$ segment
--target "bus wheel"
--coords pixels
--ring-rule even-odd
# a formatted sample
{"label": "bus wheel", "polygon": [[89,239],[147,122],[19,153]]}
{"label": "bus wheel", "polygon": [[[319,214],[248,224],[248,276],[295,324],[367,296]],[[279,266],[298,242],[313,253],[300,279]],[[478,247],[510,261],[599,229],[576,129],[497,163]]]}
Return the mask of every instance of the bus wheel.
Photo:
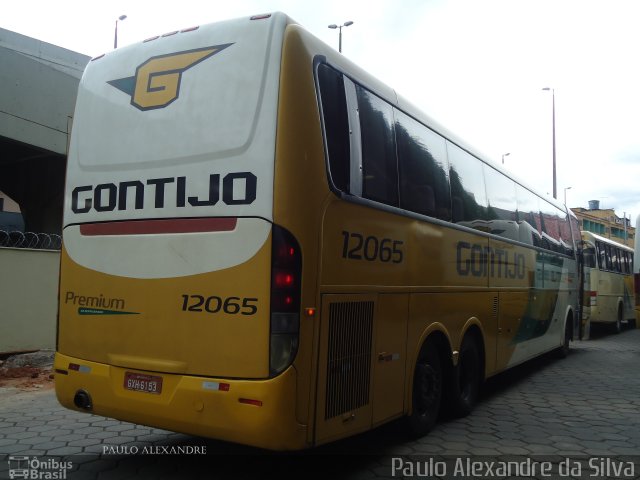
{"label": "bus wheel", "polygon": [[423,347],[417,360],[414,374],[412,398],[412,413],[407,417],[410,433],[417,437],[424,436],[433,428],[438,418],[442,395],[443,377],[442,364],[435,341],[427,341]]}
{"label": "bus wheel", "polygon": [[623,309],[621,305],[618,306],[618,311],[616,321],[613,327],[613,332],[617,334],[621,333],[622,329],[622,325]]}
{"label": "bus wheel", "polygon": [[562,346],[557,349],[557,357],[561,358],[565,358],[569,355],[570,349],[570,343],[572,335],[572,320],[569,316],[566,321],[565,327],[564,338]]}
{"label": "bus wheel", "polygon": [[453,370],[453,377],[451,384],[449,408],[450,412],[453,416],[460,417],[468,415],[474,408],[479,396],[482,379],[480,352],[475,338],[471,335],[466,335],[462,343],[460,350],[458,364]]}

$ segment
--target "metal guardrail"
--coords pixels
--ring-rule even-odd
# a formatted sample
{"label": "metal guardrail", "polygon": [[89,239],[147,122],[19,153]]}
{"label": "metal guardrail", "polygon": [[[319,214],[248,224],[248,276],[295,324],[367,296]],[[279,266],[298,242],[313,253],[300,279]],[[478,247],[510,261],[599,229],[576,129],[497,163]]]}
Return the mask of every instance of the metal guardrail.
{"label": "metal guardrail", "polygon": [[61,236],[56,234],[13,231],[8,232],[0,229],[0,247],[51,250],[60,250],[62,242]]}

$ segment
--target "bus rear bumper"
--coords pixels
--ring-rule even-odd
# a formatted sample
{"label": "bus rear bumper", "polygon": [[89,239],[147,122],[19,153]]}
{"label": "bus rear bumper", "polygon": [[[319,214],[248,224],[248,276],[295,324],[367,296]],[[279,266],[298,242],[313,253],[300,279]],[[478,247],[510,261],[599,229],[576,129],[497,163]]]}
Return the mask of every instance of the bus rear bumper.
{"label": "bus rear bumper", "polygon": [[[295,450],[307,447],[307,427],[298,423],[296,419],[296,371],[291,367],[277,378],[262,380],[232,380],[141,371],[92,362],[56,353],[54,365],[56,394],[59,402],[70,409],[178,432],[212,438],[275,450]],[[125,389],[125,376],[127,372],[137,374],[136,378],[161,380],[160,393],[154,393]],[[85,394],[89,397],[88,403]]]}

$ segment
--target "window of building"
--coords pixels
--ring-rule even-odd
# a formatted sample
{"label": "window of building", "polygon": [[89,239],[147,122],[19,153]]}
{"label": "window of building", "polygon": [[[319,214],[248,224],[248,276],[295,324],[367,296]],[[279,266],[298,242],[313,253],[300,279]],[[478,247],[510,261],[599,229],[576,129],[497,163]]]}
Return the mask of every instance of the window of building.
{"label": "window of building", "polygon": [[604,225],[600,223],[585,219],[583,221],[583,230],[598,234],[599,235],[604,235],[606,230]]}

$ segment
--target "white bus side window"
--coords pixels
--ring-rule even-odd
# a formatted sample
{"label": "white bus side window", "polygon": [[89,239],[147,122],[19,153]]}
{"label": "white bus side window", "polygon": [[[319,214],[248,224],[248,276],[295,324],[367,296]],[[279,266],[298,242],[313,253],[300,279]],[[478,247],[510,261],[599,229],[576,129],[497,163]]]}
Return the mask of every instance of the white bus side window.
{"label": "white bus side window", "polygon": [[583,252],[584,266],[588,268],[595,268],[596,266],[596,251],[594,247],[590,246],[585,248],[584,248]]}

